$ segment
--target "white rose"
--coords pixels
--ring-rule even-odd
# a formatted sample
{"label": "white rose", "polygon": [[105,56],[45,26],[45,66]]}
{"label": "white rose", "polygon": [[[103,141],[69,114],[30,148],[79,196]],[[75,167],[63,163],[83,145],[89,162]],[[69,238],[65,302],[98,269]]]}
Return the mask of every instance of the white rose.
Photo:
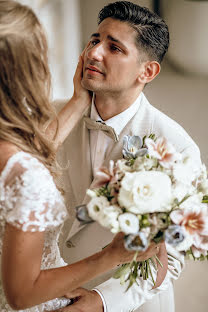
{"label": "white rose", "polygon": [[201,166],[201,178],[203,179],[207,179],[207,170],[205,165],[203,163]]}
{"label": "white rose", "polygon": [[125,214],[121,214],[118,218],[121,230],[123,232],[126,234],[134,234],[138,233],[139,229],[139,220],[137,216],[131,213],[123,213]]}
{"label": "white rose", "polygon": [[195,190],[194,186],[192,184],[188,185],[180,182],[176,182],[173,186],[172,191],[173,189],[173,197],[177,199],[179,202],[183,199],[184,199],[185,196],[193,194]]}
{"label": "white rose", "polygon": [[200,191],[205,195],[208,195],[208,180],[206,180],[208,179],[204,180],[200,183],[199,190]]}
{"label": "white rose", "polygon": [[202,202],[203,194],[201,193],[196,194],[192,195],[185,200],[180,206],[181,209],[192,209],[194,206],[194,209],[200,210],[203,206]]}
{"label": "white rose", "polygon": [[156,171],[148,171],[146,172],[140,172],[126,173],[124,177],[121,182],[121,188],[119,192],[118,201],[121,206],[126,208],[130,212],[140,214],[156,212],[162,212],[169,211],[171,208],[170,204],[172,199],[171,188],[171,181],[169,177],[164,173]]}
{"label": "white rose", "polygon": [[176,180],[181,182],[182,183],[190,185],[199,175],[199,169],[193,161],[193,160],[187,157],[185,158],[184,158],[183,162],[177,163],[173,165],[173,175]]}
{"label": "white rose", "polygon": [[103,210],[110,205],[106,197],[102,196],[99,197],[93,197],[89,203],[88,203],[87,207],[89,215],[92,219],[99,222],[99,220],[103,218]]}

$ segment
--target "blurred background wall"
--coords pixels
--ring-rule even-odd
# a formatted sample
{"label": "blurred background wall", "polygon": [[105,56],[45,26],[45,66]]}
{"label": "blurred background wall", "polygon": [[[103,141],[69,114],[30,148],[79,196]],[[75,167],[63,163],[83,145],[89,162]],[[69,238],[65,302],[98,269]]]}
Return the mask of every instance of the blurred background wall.
{"label": "blurred background wall", "polygon": [[[197,143],[201,151],[203,161],[208,167],[208,141],[207,137],[208,129],[207,119],[208,115],[208,43],[208,1],[168,0],[138,0],[132,2],[154,9],[159,9],[159,13],[166,21],[169,26],[171,38],[171,43],[169,51],[163,63],[161,74],[149,85],[145,89],[145,93],[152,104],[182,125]],[[53,80],[53,99],[71,97],[73,90],[72,80],[79,54],[87,42],[89,37],[96,29],[98,11],[112,0],[18,0],[33,7],[44,25],[48,36],[49,46],[50,62]],[[208,279],[208,262],[194,263],[189,261],[181,277],[175,284],[176,312],[208,312],[207,303],[208,289],[207,285]]]}

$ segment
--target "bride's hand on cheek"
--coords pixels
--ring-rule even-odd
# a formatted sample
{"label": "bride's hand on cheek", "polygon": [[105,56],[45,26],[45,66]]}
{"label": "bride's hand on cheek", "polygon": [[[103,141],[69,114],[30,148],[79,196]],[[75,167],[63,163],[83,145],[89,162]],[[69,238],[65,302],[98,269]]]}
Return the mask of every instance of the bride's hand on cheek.
{"label": "bride's hand on cheek", "polygon": [[84,57],[86,50],[89,45],[89,42],[87,45],[80,56],[79,59],[75,74],[73,79],[74,87],[74,92],[73,97],[76,99],[81,101],[83,105],[87,106],[86,107],[91,104],[92,98],[92,92],[85,89],[82,85],[83,72],[84,62]]}

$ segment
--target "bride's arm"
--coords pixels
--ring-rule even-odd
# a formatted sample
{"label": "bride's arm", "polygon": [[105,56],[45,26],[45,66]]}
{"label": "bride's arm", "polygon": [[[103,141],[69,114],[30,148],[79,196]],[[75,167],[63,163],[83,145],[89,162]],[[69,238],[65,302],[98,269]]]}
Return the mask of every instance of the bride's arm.
{"label": "bride's arm", "polygon": [[3,246],[2,261],[2,278],[4,290],[9,304],[11,305],[13,309],[24,309],[44,302],[51,299],[62,296],[69,291],[78,287],[95,276],[112,268],[118,264],[118,259],[112,257],[108,248],[90,257],[71,265],[55,269],[43,270],[40,269],[44,242],[44,232],[24,232],[7,223],[6,227]]}
{"label": "bride's arm", "polygon": [[[71,99],[67,103],[61,110],[58,114],[58,125],[59,123],[58,131],[55,137],[55,148],[57,149],[64,141],[83,114],[86,109],[91,103],[91,96],[89,92],[83,88],[81,84],[83,67],[83,60],[82,56],[80,56],[76,71],[73,79],[74,85],[74,93]],[[46,133],[49,137],[49,138],[53,138],[56,131],[57,124],[57,120],[53,120],[47,128]],[[84,51],[82,54],[83,55]]]}
{"label": "bride's arm", "polygon": [[[28,308],[58,297],[61,297],[73,290],[79,287],[96,276],[109,270],[121,263],[126,263],[132,260],[134,253],[125,251],[123,244],[123,236],[121,233],[117,235],[116,239],[103,250],[87,258],[73,264],[58,268],[46,270],[41,270],[41,263],[44,240],[44,232],[25,232],[7,223],[4,238],[2,256],[2,280],[5,294],[8,302],[13,309],[20,310]],[[152,256],[157,252],[155,246],[151,246],[145,253],[141,254],[138,260],[146,259]]]}

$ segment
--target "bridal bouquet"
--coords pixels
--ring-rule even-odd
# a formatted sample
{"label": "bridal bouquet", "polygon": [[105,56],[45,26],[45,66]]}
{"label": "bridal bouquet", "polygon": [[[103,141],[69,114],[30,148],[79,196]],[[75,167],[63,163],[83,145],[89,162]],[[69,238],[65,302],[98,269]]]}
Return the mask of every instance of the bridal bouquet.
{"label": "bridal bouquet", "polygon": [[86,191],[91,198],[87,206],[77,206],[77,217],[80,222],[87,222],[96,221],[114,233],[125,232],[124,244],[126,249],[136,251],[135,257],[132,262],[121,266],[115,273],[115,278],[120,278],[122,282],[129,281],[128,289],[137,280],[138,274],[146,280],[149,276],[155,284],[151,269],[151,264],[156,268],[155,259],[149,259],[145,261],[137,262],[136,257],[138,252],[146,250],[152,241],[157,243],[163,240],[170,244],[185,255],[193,258],[202,260],[208,257],[208,195],[208,182],[206,169],[203,164],[199,169],[190,158],[179,153],[175,149],[164,137],[156,139],[154,135],[142,139],[138,136],[124,136],[123,158],[116,162],[110,161],[110,168],[101,168],[97,174],[97,183],[94,189]]}

